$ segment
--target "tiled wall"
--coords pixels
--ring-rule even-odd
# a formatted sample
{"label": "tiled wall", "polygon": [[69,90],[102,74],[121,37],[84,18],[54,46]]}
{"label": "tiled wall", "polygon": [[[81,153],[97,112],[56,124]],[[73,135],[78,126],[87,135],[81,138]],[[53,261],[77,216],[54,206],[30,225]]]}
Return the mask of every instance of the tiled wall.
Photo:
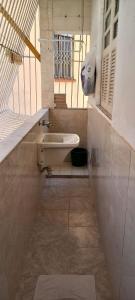
{"label": "tiled wall", "polygon": [[[37,165],[37,147],[36,143],[30,143],[23,140],[5,160],[0,165],[0,300],[14,300],[18,281],[23,265],[23,261],[31,232],[33,222],[37,212],[40,195],[40,189],[41,179]],[[40,128],[37,124],[31,132],[39,132]]]}
{"label": "tiled wall", "polygon": [[90,163],[90,173],[92,181],[96,194],[96,200],[99,219],[100,228],[102,235],[107,258],[111,273],[114,291],[114,300],[135,300],[135,152],[131,148],[113,129],[107,120],[96,109],[88,109],[88,146],[90,154],[92,149],[94,149],[93,160],[93,167]]}
{"label": "tiled wall", "polygon": [[87,109],[50,109],[50,113],[49,115],[50,121],[51,121],[53,126],[49,128],[51,132],[56,132],[73,133],[78,134],[80,138],[80,146],[85,147],[86,147],[87,143],[87,117],[88,113]]}

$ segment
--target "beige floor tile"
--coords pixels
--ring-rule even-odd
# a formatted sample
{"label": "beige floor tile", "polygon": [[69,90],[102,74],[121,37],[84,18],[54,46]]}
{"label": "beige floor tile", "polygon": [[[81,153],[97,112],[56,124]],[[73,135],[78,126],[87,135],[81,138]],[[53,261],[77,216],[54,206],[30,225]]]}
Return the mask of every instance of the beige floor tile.
{"label": "beige floor tile", "polygon": [[48,225],[63,225],[68,226],[68,211],[66,210],[43,210],[45,211],[40,211],[38,215],[39,219],[40,217],[44,217],[44,223]]}
{"label": "beige floor tile", "polygon": [[[54,246],[55,244],[55,247],[62,247],[62,243],[64,246],[66,242],[67,244],[67,238],[69,235],[68,229],[66,226],[56,225],[49,225],[45,224],[45,222],[44,217],[42,218],[39,219],[41,220],[37,220],[36,224],[34,227],[33,234],[31,240],[31,244],[33,245],[34,251],[38,251],[36,250],[41,247],[41,248],[50,246],[50,248]],[[70,242],[71,244],[71,241]],[[40,252],[40,249],[39,250]]]}
{"label": "beige floor tile", "polygon": [[69,197],[58,197],[56,194],[56,196],[52,198],[53,197],[46,197],[46,195],[42,201],[42,203],[43,209],[51,210],[49,209],[58,210],[56,209],[61,210],[65,210],[69,209]]}
{"label": "beige floor tile", "polygon": [[69,259],[69,271],[68,269],[69,274],[93,274],[95,275],[102,270],[104,270],[105,266],[105,258],[103,253],[100,248],[76,248],[72,254]]}
{"label": "beige floor tile", "polygon": [[69,216],[69,226],[74,227],[74,226],[77,227],[86,226],[84,227],[91,226],[97,226],[97,218],[96,213],[93,212],[91,215],[90,213],[86,211],[81,211],[81,210],[79,211],[70,211]]}
{"label": "beige floor tile", "polygon": [[73,210],[88,210],[86,209],[90,210],[93,209],[91,210],[95,211],[95,201],[94,203],[92,196],[91,198],[91,193],[89,197],[82,196],[84,197],[82,197],[78,196],[70,198],[70,209]]}
{"label": "beige floor tile", "polygon": [[78,247],[87,247],[91,248],[92,247],[97,248],[95,247],[100,247],[100,236],[98,231],[96,227],[90,226],[92,227],[69,227],[69,232],[73,237],[73,238],[77,240],[77,243]]}

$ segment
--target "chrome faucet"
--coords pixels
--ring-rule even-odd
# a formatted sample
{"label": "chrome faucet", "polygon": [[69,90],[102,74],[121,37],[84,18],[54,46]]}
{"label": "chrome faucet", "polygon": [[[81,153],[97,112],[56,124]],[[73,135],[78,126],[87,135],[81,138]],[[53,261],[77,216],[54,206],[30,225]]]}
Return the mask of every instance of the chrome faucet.
{"label": "chrome faucet", "polygon": [[39,122],[39,126],[47,126],[45,127],[50,128],[51,125],[52,127],[52,123],[48,121],[44,120],[40,120]]}

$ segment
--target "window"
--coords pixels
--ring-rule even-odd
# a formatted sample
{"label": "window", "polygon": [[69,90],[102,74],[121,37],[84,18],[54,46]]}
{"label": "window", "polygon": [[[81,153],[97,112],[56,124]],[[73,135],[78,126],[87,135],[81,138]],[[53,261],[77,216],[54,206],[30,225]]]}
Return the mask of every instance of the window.
{"label": "window", "polygon": [[101,107],[111,115],[112,111],[113,101],[114,88],[115,78],[116,60],[117,48],[118,23],[119,1],[119,0],[105,0],[104,17],[103,41],[103,45],[102,64],[102,72],[101,93]]}
{"label": "window", "polygon": [[72,66],[73,56],[73,42],[72,44],[73,37],[68,35],[63,35],[55,34],[54,37],[55,42],[54,43],[54,77],[57,78],[68,79],[72,79],[73,77],[73,70]]}

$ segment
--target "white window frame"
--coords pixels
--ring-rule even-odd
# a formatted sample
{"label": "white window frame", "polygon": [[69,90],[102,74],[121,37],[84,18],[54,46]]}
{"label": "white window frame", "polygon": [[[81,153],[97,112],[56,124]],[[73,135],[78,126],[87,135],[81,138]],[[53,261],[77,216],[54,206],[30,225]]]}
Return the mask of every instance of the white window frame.
{"label": "white window frame", "polygon": [[73,38],[70,34],[70,36],[66,34],[55,34],[54,37],[54,78],[57,79],[73,79]]}
{"label": "white window frame", "polygon": [[[116,0],[110,0],[110,4],[108,8],[109,9],[106,9],[108,0],[104,0],[104,14],[103,39],[103,43],[102,60],[101,89],[101,107],[110,115],[112,114],[113,102],[113,98],[115,79],[116,62],[117,46],[117,39],[118,31],[115,37],[114,36],[114,27],[117,22],[117,28],[118,24],[118,17],[119,9],[116,14],[116,11],[115,13],[116,5]],[[109,44],[105,47],[105,37],[108,35],[106,34],[110,34],[110,40]],[[110,13],[110,22],[106,29],[106,24],[107,18]]]}

